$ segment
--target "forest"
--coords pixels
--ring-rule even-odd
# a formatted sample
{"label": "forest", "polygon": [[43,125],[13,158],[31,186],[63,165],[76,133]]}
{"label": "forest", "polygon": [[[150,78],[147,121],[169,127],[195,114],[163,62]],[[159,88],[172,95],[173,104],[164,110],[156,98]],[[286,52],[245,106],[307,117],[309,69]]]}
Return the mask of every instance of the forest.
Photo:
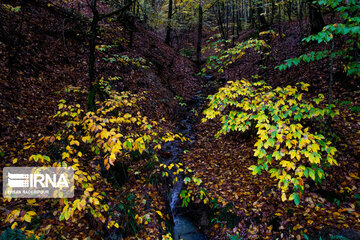
{"label": "forest", "polygon": [[322,240],[329,239],[360,240],[360,2],[356,0],[0,0],[0,164],[2,195],[0,201],[0,240],[51,239],[97,239],[112,240],[129,239],[220,240],[271,239]]}

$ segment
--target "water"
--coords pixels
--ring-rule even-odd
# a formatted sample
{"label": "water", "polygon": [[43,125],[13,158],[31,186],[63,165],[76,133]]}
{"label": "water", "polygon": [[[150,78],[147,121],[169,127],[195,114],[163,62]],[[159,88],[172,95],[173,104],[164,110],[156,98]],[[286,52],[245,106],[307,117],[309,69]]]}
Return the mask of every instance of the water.
{"label": "water", "polygon": [[[182,189],[183,185],[183,176],[178,176],[178,181],[174,183],[172,189],[170,190],[171,194],[169,198],[170,208],[174,223],[173,234],[173,239],[178,240],[182,239],[185,240],[205,240],[205,237],[194,223],[190,219],[185,216],[182,216],[183,209],[179,207],[179,195]],[[168,142],[161,148],[167,152],[171,153],[171,157],[167,159],[163,159],[164,164],[168,165],[178,160],[178,156],[186,149],[181,149],[180,141],[176,141],[172,142]],[[189,114],[185,119],[181,121],[182,128],[178,131],[194,142],[194,135],[192,131],[192,125],[191,120]],[[200,102],[199,97],[195,98],[195,109],[197,108]]]}

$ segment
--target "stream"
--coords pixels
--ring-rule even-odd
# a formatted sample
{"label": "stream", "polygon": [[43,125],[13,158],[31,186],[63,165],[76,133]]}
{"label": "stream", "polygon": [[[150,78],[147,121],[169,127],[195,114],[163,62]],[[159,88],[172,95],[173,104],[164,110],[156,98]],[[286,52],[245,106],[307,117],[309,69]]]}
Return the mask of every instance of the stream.
{"label": "stream", "polygon": [[[173,220],[173,239],[178,240],[182,239],[185,240],[204,240],[206,239],[203,233],[199,229],[188,217],[184,216],[184,208],[180,207],[178,203],[182,200],[178,198],[183,186],[183,177],[184,176],[180,175],[177,182],[175,182],[170,190],[169,203],[172,216]],[[185,149],[181,146],[181,142],[178,140],[174,141],[165,143],[162,149],[167,152],[171,153],[171,157],[165,158],[167,159],[162,159],[163,163],[167,165],[178,162],[179,155],[183,153]],[[192,130],[193,123],[192,122],[192,113],[184,115],[186,118],[180,121],[180,127],[178,127],[178,132],[189,138],[192,142],[195,140],[194,133]],[[200,98],[198,95],[191,101],[195,103],[189,105],[187,108],[191,109],[192,108],[197,109],[200,103]]]}

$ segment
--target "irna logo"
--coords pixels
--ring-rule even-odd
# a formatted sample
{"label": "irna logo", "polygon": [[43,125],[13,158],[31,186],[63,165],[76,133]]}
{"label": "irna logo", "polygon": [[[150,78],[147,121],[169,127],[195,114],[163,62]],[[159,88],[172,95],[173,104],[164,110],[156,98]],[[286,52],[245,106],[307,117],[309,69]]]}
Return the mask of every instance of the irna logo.
{"label": "irna logo", "polygon": [[54,198],[73,197],[74,193],[74,180],[73,176],[74,172],[72,168],[65,168],[59,167],[55,168],[51,167],[5,167],[3,173],[3,197],[30,198]]}
{"label": "irna logo", "polygon": [[55,188],[64,187],[69,187],[68,181],[66,179],[65,174],[60,174],[59,176],[56,174],[52,174],[52,176],[49,174],[13,174],[9,172],[8,173],[8,183],[9,187],[17,188],[20,187],[26,188],[27,187],[32,187],[36,188],[38,187],[47,188],[50,186]]}

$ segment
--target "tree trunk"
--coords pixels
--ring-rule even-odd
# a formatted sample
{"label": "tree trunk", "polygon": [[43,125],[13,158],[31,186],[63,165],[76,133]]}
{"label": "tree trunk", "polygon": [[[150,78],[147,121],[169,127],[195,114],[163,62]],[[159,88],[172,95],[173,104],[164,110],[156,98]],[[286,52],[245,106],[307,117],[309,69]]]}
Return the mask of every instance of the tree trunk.
{"label": "tree trunk", "polygon": [[199,7],[198,12],[199,16],[198,23],[198,33],[197,44],[196,55],[196,59],[198,67],[202,66],[201,65],[201,52],[202,34],[203,16],[203,11],[202,7],[201,0],[199,0]]}
{"label": "tree trunk", "polygon": [[97,89],[96,85],[95,66],[95,53],[96,39],[98,32],[98,23],[100,19],[96,4],[97,4],[97,0],[92,0],[91,5],[91,9],[93,14],[93,18],[91,22],[90,34],[89,45],[89,92],[87,105],[88,109],[88,111],[94,111],[95,109],[95,96]]}
{"label": "tree trunk", "polygon": [[241,12],[240,5],[238,1],[236,1],[236,23],[237,21],[236,30],[236,35],[238,39],[240,32],[241,30],[242,32],[241,19],[241,14],[240,16]]}
{"label": "tree trunk", "polygon": [[312,2],[312,0],[307,0],[307,1],[309,8],[309,17],[311,29],[311,34],[315,34],[321,31],[325,25],[321,12],[319,6],[314,5]]}
{"label": "tree trunk", "polygon": [[253,15],[256,14],[254,8],[252,1],[250,1],[250,10],[249,15],[251,23],[251,28],[255,28],[255,20],[256,16]]}
{"label": "tree trunk", "polygon": [[248,18],[247,11],[248,11],[247,4],[247,0],[244,0],[244,15],[245,29],[246,27],[246,23],[248,22]]}
{"label": "tree trunk", "polygon": [[304,6],[303,0],[299,0],[299,4],[298,8],[299,8],[298,12],[298,16],[300,31],[301,38],[302,40],[303,32],[303,24],[302,22],[304,14],[303,12]]}
{"label": "tree trunk", "polygon": [[[332,54],[334,50],[334,38],[332,38],[331,41],[330,62],[329,60],[329,80],[328,97],[328,104],[332,104],[333,102],[333,64],[333,58]],[[331,17],[331,21],[332,23],[335,17],[335,12],[334,12]]]}
{"label": "tree trunk", "polygon": [[100,90],[99,86],[96,80],[96,76],[95,61],[96,60],[95,55],[96,40],[98,33],[98,24],[102,19],[110,17],[116,14],[121,14],[129,8],[132,4],[132,0],[127,0],[127,4],[123,8],[119,9],[107,14],[99,14],[97,7],[97,0],[92,0],[90,6],[93,16],[90,26],[89,49],[89,65],[88,69],[89,73],[89,92],[88,99],[87,103],[88,111],[94,111],[96,107],[95,104],[95,99],[96,93],[99,93],[100,100],[104,100],[105,96]]}
{"label": "tree trunk", "polygon": [[276,9],[275,0],[272,0],[271,3],[271,9],[270,22],[270,26],[274,25],[273,24],[275,13]]}
{"label": "tree trunk", "polygon": [[265,18],[263,14],[263,8],[260,3],[259,5],[258,3],[257,8],[257,15],[259,26],[259,30],[262,31],[266,30],[268,26]]}
{"label": "tree trunk", "polygon": [[215,14],[216,16],[219,28],[222,38],[225,39],[225,33],[223,25],[221,10],[221,7],[218,0],[217,3],[217,7],[216,7],[217,9],[216,10],[217,14]]}
{"label": "tree trunk", "polygon": [[288,20],[291,21],[291,17],[292,7],[292,3],[290,0],[287,5],[287,10]]}
{"label": "tree trunk", "polygon": [[235,33],[236,35],[235,30],[236,19],[235,10],[235,4],[234,0],[232,0],[232,9],[231,7],[232,11],[232,45],[234,45],[235,37]]}
{"label": "tree trunk", "polygon": [[226,22],[226,39],[229,39],[229,17],[230,13],[229,8],[229,4],[226,0],[225,6]]}
{"label": "tree trunk", "polygon": [[169,0],[168,15],[168,20],[166,29],[166,33],[165,44],[169,45],[170,47],[171,34],[172,28],[171,26],[172,12],[173,1],[171,0]]}

